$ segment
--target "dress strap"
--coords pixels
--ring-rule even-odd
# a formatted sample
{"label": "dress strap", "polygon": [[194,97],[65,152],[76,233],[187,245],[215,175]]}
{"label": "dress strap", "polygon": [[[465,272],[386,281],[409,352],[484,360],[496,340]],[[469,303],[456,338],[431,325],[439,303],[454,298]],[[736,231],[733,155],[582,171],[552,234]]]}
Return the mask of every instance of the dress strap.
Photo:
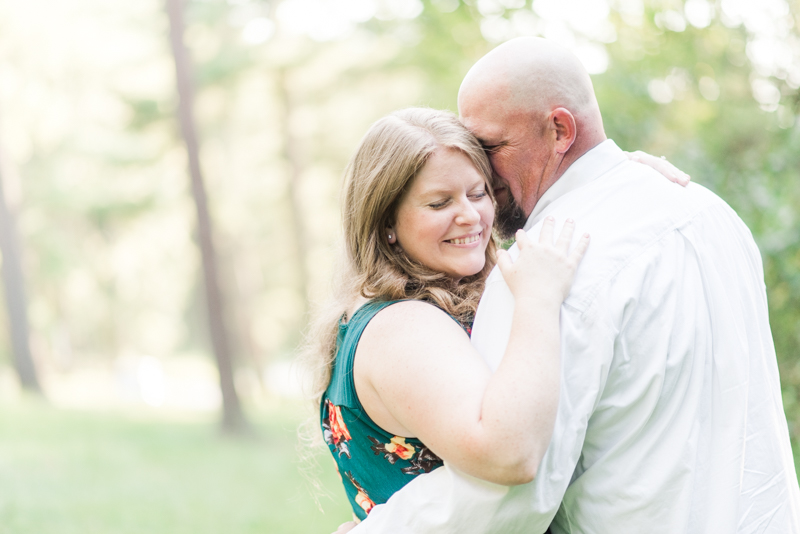
{"label": "dress strap", "polygon": [[346,406],[353,409],[364,410],[356,394],[353,372],[354,359],[359,340],[368,323],[378,312],[391,305],[402,301],[398,300],[390,301],[380,301],[374,300],[366,303],[355,312],[348,322],[344,323],[340,321],[337,339],[337,353],[330,384],[327,391],[327,396],[332,403],[338,406]]}

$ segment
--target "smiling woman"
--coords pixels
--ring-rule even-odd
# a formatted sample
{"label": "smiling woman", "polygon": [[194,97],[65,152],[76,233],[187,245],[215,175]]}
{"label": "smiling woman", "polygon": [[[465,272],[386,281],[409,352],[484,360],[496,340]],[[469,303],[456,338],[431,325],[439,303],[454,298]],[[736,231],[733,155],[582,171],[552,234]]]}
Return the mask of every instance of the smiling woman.
{"label": "smiling woman", "polygon": [[410,185],[398,206],[393,238],[388,239],[391,244],[398,243],[413,260],[450,276],[456,281],[481,271],[486,263],[485,250],[490,240],[494,215],[492,200],[488,193],[485,177],[479,173],[467,156],[458,150],[440,148],[431,155],[423,168]]}
{"label": "smiling woman", "polygon": [[344,264],[334,301],[319,313],[307,357],[313,367],[322,434],[335,461],[356,518],[360,519],[417,476],[440,467],[443,459],[472,475],[500,484],[512,485],[531,481],[550,439],[558,396],[559,354],[559,310],[589,239],[584,235],[569,254],[574,222],[567,221],[557,243],[553,243],[554,221],[548,220],[539,243],[533,244],[522,231],[517,237],[521,256],[513,263],[505,251],[498,252],[498,264],[516,299],[515,320],[504,362],[493,375],[469,342],[469,329],[488,273],[494,265],[496,245],[492,237],[494,209],[489,161],[477,139],[450,113],[426,109],[406,109],[381,119],[369,130],[348,167],[343,206],[345,241]]}

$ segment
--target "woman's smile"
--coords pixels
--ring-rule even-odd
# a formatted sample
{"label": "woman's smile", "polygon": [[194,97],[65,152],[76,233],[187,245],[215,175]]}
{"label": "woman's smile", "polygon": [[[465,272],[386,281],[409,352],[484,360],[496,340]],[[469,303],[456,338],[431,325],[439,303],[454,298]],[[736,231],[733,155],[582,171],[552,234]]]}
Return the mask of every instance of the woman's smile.
{"label": "woman's smile", "polygon": [[491,230],[494,219],[494,206],[483,175],[477,170],[468,156],[456,149],[438,148],[428,159],[422,169],[413,180],[399,205],[393,230],[397,236],[397,243],[410,258],[432,270],[444,273],[456,280],[476,274],[482,270],[485,264],[485,251],[491,237]]}
{"label": "woman's smile", "polygon": [[481,236],[484,232],[479,232],[466,236],[445,240],[446,243],[454,245],[473,247],[478,246],[481,240]]}

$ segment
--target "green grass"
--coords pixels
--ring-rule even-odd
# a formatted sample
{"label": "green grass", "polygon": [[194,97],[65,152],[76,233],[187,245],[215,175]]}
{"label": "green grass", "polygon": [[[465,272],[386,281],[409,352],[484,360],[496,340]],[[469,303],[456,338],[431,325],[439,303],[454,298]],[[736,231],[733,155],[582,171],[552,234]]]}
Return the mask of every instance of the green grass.
{"label": "green grass", "polygon": [[150,413],[87,412],[60,410],[31,399],[0,406],[0,534],[212,534],[329,534],[342,522],[350,519],[349,506],[328,457],[320,456],[321,465],[314,474],[326,493],[318,497],[323,511],[318,508],[306,478],[300,474],[301,463],[297,460],[295,430],[302,417],[295,406],[284,406],[263,414],[250,414],[258,432],[258,439],[234,439],[220,436],[215,418],[191,422]]}
{"label": "green grass", "polygon": [[336,474],[323,459],[316,475],[328,495],[319,498],[324,512],[319,510],[306,479],[300,474],[296,451],[295,429],[300,418],[296,409],[280,410],[254,417],[258,439],[233,439],[220,436],[215,419],[191,422],[160,418],[153,414],[98,413],[58,410],[40,402],[28,400],[0,407],[0,534],[125,534],[130,533],[169,534],[330,533],[351,514]]}

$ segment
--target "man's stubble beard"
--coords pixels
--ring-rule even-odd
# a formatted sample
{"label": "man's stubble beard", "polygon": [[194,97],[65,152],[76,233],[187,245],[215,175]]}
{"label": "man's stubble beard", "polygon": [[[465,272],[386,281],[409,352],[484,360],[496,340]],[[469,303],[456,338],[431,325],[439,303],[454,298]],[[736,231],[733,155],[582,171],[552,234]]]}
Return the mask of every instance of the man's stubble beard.
{"label": "man's stubble beard", "polygon": [[507,200],[504,204],[498,206],[495,216],[495,230],[501,239],[506,240],[513,238],[517,230],[522,229],[528,220],[522,208],[508,191]]}

